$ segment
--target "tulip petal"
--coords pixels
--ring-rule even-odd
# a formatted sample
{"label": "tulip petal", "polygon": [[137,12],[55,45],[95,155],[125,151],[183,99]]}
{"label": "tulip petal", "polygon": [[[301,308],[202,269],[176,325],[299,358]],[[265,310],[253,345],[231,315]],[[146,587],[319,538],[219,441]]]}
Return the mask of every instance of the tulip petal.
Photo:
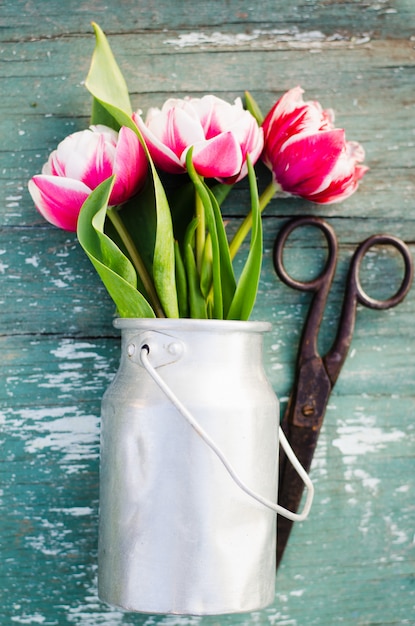
{"label": "tulip petal", "polygon": [[162,141],[171,148],[176,155],[180,158],[182,154],[189,146],[205,139],[202,127],[199,120],[190,115],[183,109],[179,107],[174,109],[169,110],[167,116],[167,123]]}
{"label": "tulip petal", "polygon": [[54,176],[36,175],[29,182],[29,191],[36,207],[46,220],[58,227],[70,231],[76,231],[78,216],[82,205],[92,191],[82,182],[66,178]]}
{"label": "tulip petal", "polygon": [[192,98],[191,101],[192,107],[200,121],[203,130],[204,136],[208,140],[223,130],[218,128],[213,131],[212,124],[212,118],[215,102],[220,100],[214,96],[210,94],[204,96],[201,98]]}
{"label": "tulip petal", "polygon": [[361,145],[356,142],[346,142],[340,155],[333,169],[327,179],[319,189],[309,197],[312,201],[325,204],[342,201],[354,193],[360,180],[369,168],[365,166],[356,165],[365,159],[365,152]]}
{"label": "tulip petal", "polygon": [[148,128],[139,114],[133,112],[133,120],[140,131],[146,144],[151,156],[157,167],[168,173],[175,174],[180,174],[185,172],[185,168],[184,166],[174,152],[167,146]]}
{"label": "tulip petal", "polygon": [[210,140],[196,144],[193,150],[193,163],[198,174],[210,178],[227,178],[239,174],[243,163],[241,149],[232,132],[227,132],[219,135]]}
{"label": "tulip petal", "polygon": [[141,187],[145,180],[148,168],[148,164],[144,149],[141,144],[136,134],[130,129],[123,126],[120,130],[114,159],[113,172],[115,175],[115,183],[110,198],[110,205],[116,205],[122,203],[125,199],[135,195]]}
{"label": "tulip petal", "polygon": [[44,174],[50,174],[82,181],[91,189],[93,189],[112,175],[112,166],[118,137],[118,133],[107,127],[102,126],[93,126],[89,129],[74,133],[65,138],[51,155],[42,172]]}
{"label": "tulip petal", "polygon": [[252,165],[254,165],[261,155],[263,148],[264,144],[264,140],[263,129],[256,124],[256,121],[249,129],[246,135],[245,139],[241,144],[241,148],[244,160],[247,154],[249,154]]}
{"label": "tulip petal", "polygon": [[299,86],[290,90],[280,98],[267,115],[263,123],[265,142],[265,147],[263,159],[270,168],[277,155],[285,146],[286,142],[302,133],[311,134],[334,129],[334,113],[330,110],[323,110],[320,104],[314,101],[304,102],[302,97],[303,91]]}
{"label": "tulip petal", "polygon": [[252,148],[252,151],[247,150],[243,157],[244,160],[240,171],[238,175],[234,177],[229,178],[223,182],[230,184],[234,184],[238,182],[244,178],[248,173],[248,168],[246,158],[249,153],[250,160],[253,166],[255,164],[261,155],[263,147],[263,141],[262,128],[259,129],[260,133],[256,137],[255,142],[251,144]]}
{"label": "tulip petal", "polygon": [[319,204],[326,204],[339,202],[345,200],[354,193],[357,188],[359,181],[369,169],[367,166],[356,166],[348,176],[340,180],[336,179],[331,180],[329,185],[324,189],[317,193],[309,196],[308,199]]}
{"label": "tulip petal", "polygon": [[85,162],[83,172],[80,172],[79,179],[92,189],[94,189],[104,180],[111,177],[113,173],[113,164],[115,156],[116,144],[106,140],[105,134],[100,134],[97,138],[97,142],[92,151],[92,144],[89,145],[90,149],[87,160]]}
{"label": "tulip petal", "polygon": [[306,106],[297,109],[288,115],[283,115],[278,118],[278,122],[273,126],[271,131],[268,131],[268,124],[264,123],[264,130],[266,137],[266,152],[270,155],[272,160],[272,155],[277,153],[284,148],[286,142],[301,133],[305,132],[308,134],[319,131],[319,124],[313,124],[310,128],[308,110]]}
{"label": "tulip petal", "polygon": [[273,170],[276,180],[284,190],[297,195],[306,196],[318,192],[333,169],[344,147],[344,130],[338,129],[331,131],[324,131],[316,134],[308,135],[303,134],[288,143],[279,155],[273,166]]}
{"label": "tulip petal", "polygon": [[243,137],[245,133],[246,122],[250,114],[243,110],[240,98],[236,99],[234,104],[231,104],[214,96],[205,96],[202,100],[209,98],[210,109],[209,114],[205,116],[202,122],[205,132],[206,139],[210,139],[226,131],[231,130],[236,134],[239,129],[239,134]]}

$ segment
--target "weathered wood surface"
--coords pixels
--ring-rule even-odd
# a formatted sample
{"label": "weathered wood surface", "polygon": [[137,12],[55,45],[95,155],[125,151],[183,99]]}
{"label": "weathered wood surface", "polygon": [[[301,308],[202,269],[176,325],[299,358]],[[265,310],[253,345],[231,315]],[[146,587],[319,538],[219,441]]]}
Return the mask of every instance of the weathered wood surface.
{"label": "weathered wood surface", "polygon": [[[398,624],[415,624],[415,412],[414,289],[400,307],[380,313],[359,308],[352,351],[334,391],[312,469],[317,493],[310,520],[295,527],[278,576],[274,606],[254,614],[213,618],[174,618],[124,614],[99,603],[96,592],[96,560],[100,399],[119,362],[119,339],[111,324],[113,307],[73,236],[46,225],[32,206],[26,184],[62,137],[86,126],[90,101],[83,84],[94,43],[90,23],[94,19],[105,29],[125,74],[137,109],[161,104],[167,96],[213,92],[230,100],[250,89],[265,111],[284,90],[301,83],[307,95],[336,110],[338,124],[366,147],[369,172],[357,194],[343,204],[317,209],[299,200],[279,197],[267,211],[264,272],[255,317],[271,319],[274,329],[266,344],[266,368],[276,391],[284,402],[290,390],[297,342],[309,298],[279,284],[272,269],[271,248],[279,227],[290,216],[313,211],[333,223],[341,244],[338,272],[320,342],[326,348],[334,334],[348,260],[357,242],[375,232],[386,231],[404,238],[415,251],[414,169],[415,153],[415,9],[412,0],[349,2],[312,0],[247,2],[125,1],[109,5],[92,0],[27,2],[7,0],[0,5],[1,35],[0,164],[1,405],[0,624],[87,625],[271,624],[283,626]],[[394,277],[396,261],[375,256],[364,272],[367,286],[377,292]],[[292,268],[319,266],[321,242],[293,241]],[[246,209],[246,195],[241,191],[226,205],[233,224]]]}

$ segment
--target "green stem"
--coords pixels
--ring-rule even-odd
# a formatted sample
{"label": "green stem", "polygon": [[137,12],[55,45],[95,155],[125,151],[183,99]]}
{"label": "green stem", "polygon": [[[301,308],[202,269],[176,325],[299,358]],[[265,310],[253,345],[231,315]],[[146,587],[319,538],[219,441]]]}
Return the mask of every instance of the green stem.
{"label": "green stem", "polygon": [[[229,247],[230,251],[231,259],[233,259],[247,235],[252,227],[252,209],[247,215],[239,227],[232,240]],[[280,188],[280,186],[273,179],[260,196],[259,201],[259,207],[261,214]]]}
{"label": "green stem", "polygon": [[145,289],[151,304],[157,317],[165,317],[165,315],[154,286],[153,282],[135,245],[122,220],[116,207],[108,207],[107,214],[126,249],[137,273],[140,278]]}
{"label": "green stem", "polygon": [[202,268],[204,251],[205,246],[206,232],[205,215],[203,203],[196,189],[195,210],[195,214],[198,220],[195,236],[196,262],[197,268],[200,275],[200,273]]}

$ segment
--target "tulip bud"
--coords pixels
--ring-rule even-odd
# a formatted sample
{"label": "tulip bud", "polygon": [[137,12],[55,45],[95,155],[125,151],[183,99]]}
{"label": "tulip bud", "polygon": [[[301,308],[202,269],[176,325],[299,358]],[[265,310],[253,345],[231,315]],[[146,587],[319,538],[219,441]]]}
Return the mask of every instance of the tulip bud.
{"label": "tulip bud", "polygon": [[357,142],[346,142],[344,130],[334,128],[334,116],[332,110],[323,110],[319,102],[304,102],[302,97],[303,89],[296,87],[283,95],[267,114],[263,122],[264,142],[263,160],[271,170],[276,181],[283,190],[294,195],[298,195],[314,202],[324,204],[338,202],[350,196],[356,189],[359,181],[368,169],[361,164],[365,156],[363,148]]}
{"label": "tulip bud", "polygon": [[136,134],[129,128],[123,127],[117,132],[103,125],[97,125],[85,130],[73,133],[64,139],[50,155],[40,174],[33,177],[29,182],[29,190],[36,207],[46,220],[60,228],[71,231],[76,231],[78,216],[83,203],[89,195],[98,185],[111,176],[115,175],[114,185],[110,198],[110,205],[117,205],[125,202],[139,190],[145,181],[148,165],[145,152]]}

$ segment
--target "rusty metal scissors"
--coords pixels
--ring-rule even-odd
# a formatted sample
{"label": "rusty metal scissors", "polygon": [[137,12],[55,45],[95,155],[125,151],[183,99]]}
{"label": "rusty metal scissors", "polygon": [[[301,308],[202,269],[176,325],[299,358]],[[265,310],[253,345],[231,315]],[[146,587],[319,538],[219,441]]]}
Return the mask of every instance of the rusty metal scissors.
{"label": "rusty metal scissors", "polygon": [[[302,291],[311,291],[314,295],[303,330],[298,352],[295,381],[281,425],[290,444],[304,468],[309,471],[330,394],[348,354],[354,329],[357,303],[373,309],[387,309],[395,306],[403,300],[410,288],[414,273],[413,262],[410,251],[404,242],[392,235],[373,235],[358,246],[351,260],[337,335],[330,349],[325,356],[320,356],[317,346],[318,334],[335,271],[338,251],[337,239],[333,228],[321,218],[308,216],[292,219],[280,231],[274,246],[274,265],[279,278],[290,287]],[[328,257],[323,271],[315,278],[307,282],[297,280],[288,274],[283,264],[283,253],[286,242],[293,230],[304,226],[315,226],[323,232],[328,246]],[[367,295],[361,285],[359,274],[362,260],[370,248],[376,245],[394,246],[403,258],[405,268],[402,282],[396,293],[388,299],[378,300]],[[295,512],[299,506],[303,489],[303,484],[282,450],[280,458],[278,503]],[[280,562],[290,534],[293,522],[278,515],[277,526],[277,566]]]}

